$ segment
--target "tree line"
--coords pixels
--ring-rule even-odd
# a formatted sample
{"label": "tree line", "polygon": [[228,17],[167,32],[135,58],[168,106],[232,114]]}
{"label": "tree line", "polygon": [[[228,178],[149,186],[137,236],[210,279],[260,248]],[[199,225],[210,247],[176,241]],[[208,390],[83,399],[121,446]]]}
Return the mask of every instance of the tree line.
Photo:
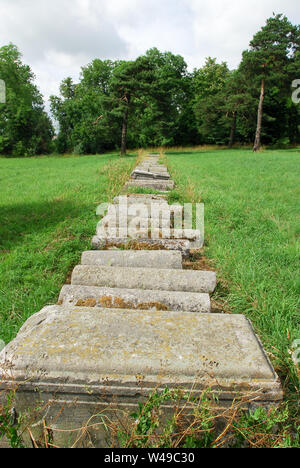
{"label": "tree line", "polygon": [[220,63],[214,58],[208,58],[202,67],[189,73],[184,57],[153,48],[135,60],[127,61],[122,60],[116,61],[96,59],[81,69],[79,82],[75,84],[69,76],[61,82],[59,95],[49,97],[52,117],[58,122],[59,130],[56,136],[52,122],[45,110],[42,97],[34,82],[34,75],[28,66],[22,63],[20,51],[12,44],[0,48],[0,78],[6,82],[7,95],[6,104],[0,104],[0,154],[22,156],[51,152],[85,154],[92,154],[118,149],[125,155],[127,147],[176,146],[211,144],[232,146],[236,142],[243,144],[253,143],[253,150],[258,151],[261,145],[282,146],[297,144],[300,139],[300,107],[292,99],[292,82],[300,76],[300,26],[292,24],[286,16],[274,14],[254,36],[247,49],[243,53],[239,67],[231,71],[225,62]]}

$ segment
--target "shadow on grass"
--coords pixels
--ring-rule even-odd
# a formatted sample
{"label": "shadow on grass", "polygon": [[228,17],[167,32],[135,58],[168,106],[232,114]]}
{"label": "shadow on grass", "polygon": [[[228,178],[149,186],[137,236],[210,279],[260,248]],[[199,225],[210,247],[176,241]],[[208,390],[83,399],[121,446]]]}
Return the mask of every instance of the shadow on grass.
{"label": "shadow on grass", "polygon": [[204,154],[210,152],[208,151],[166,151],[165,155],[196,155],[194,154],[199,153]]}
{"label": "shadow on grass", "polygon": [[221,148],[217,150],[214,149],[210,150],[209,149],[203,150],[185,151],[172,151],[170,152],[166,151],[165,155],[174,155],[183,156],[192,155],[196,155],[198,156],[212,153],[216,154],[216,151],[220,151],[218,152],[224,151],[224,152],[229,150],[226,148]]}
{"label": "shadow on grass", "polygon": [[90,205],[76,204],[72,201],[58,200],[57,201],[17,204],[6,207],[0,206],[1,225],[0,226],[0,250],[8,250],[13,247],[24,242],[27,235],[39,233],[47,232],[60,223],[68,219],[73,219],[80,218],[84,213],[88,213],[91,209]]}

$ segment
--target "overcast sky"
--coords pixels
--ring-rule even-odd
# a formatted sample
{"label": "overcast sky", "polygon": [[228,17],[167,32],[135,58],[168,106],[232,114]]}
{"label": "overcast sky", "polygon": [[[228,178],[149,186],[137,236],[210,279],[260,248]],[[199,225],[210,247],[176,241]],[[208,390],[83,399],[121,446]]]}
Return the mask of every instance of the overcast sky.
{"label": "overcast sky", "polygon": [[23,55],[23,61],[30,65],[36,75],[37,85],[47,100],[50,95],[58,93],[60,81],[67,76],[72,76],[74,80],[78,80],[80,68],[95,58],[108,59],[132,59],[154,46],[163,51],[167,50],[183,56],[191,70],[195,67],[200,67],[208,56],[217,57],[218,61],[227,61],[231,69],[240,63],[242,51],[247,48],[252,37],[264,24],[266,19],[274,13],[283,13],[295,24],[300,24],[300,15],[299,0],[131,0],[0,0],[0,46],[13,42],[18,46]]}

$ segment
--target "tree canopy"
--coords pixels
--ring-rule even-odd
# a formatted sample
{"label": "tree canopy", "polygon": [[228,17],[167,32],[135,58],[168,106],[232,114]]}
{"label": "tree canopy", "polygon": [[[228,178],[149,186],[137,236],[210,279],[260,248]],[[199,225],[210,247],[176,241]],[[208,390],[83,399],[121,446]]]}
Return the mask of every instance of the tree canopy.
{"label": "tree canopy", "polygon": [[[254,151],[258,150],[261,144],[281,146],[300,143],[300,107],[292,96],[295,90],[292,86],[300,76],[300,27],[291,23],[285,16],[274,14],[254,36],[241,58],[241,62],[237,69],[230,70],[226,62],[218,62],[216,58],[208,57],[202,67],[189,71],[184,58],[171,52],[162,52],[154,47],[135,60],[102,60],[98,57],[82,68],[78,82],[74,83],[71,77],[67,77],[61,82],[59,95],[50,97],[51,114],[60,127],[55,140],[55,151],[62,153],[71,152],[81,154],[98,153],[119,148],[124,155],[127,147],[163,146],[209,144],[233,145],[235,141],[241,144],[254,143]],[[44,153],[53,149],[53,128],[49,115],[45,112],[42,96],[34,83],[34,76],[30,68],[22,63],[20,51],[12,44],[0,48],[0,79],[6,82],[7,102],[0,105],[0,154],[25,155]]]}
{"label": "tree canopy", "polygon": [[54,131],[50,118],[44,109],[43,98],[34,83],[34,76],[29,66],[23,64],[21,58],[21,54],[15,45],[11,44],[0,48],[0,77],[5,83],[6,92],[5,103],[0,104],[0,154],[11,154],[17,156],[27,156],[49,152]]}

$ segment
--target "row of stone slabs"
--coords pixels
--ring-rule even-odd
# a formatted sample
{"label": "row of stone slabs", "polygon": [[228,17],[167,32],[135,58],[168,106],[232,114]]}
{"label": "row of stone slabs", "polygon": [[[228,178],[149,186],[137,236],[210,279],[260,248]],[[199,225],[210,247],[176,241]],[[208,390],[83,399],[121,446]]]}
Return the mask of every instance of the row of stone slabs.
{"label": "row of stone slabs", "polygon": [[[183,206],[179,205],[174,205],[170,206],[162,195],[134,195],[116,197],[113,204],[108,206],[107,213],[98,224],[97,230],[97,234],[92,240],[93,247],[97,249],[111,245],[120,246],[127,244],[131,240],[137,240],[144,243],[148,248],[158,247],[171,250],[179,250],[186,256],[191,248],[200,248],[204,245],[200,230],[194,229],[185,229],[183,221],[188,221],[188,216],[183,211]],[[129,229],[133,227],[133,232]]]}
{"label": "row of stone slabs", "polygon": [[171,179],[166,167],[158,163],[159,158],[155,154],[143,160],[137,167],[136,167],[132,173],[129,181],[126,185],[127,188],[132,186],[155,189],[161,191],[168,191],[174,189],[174,183]]}
{"label": "row of stone slabs", "polygon": [[[216,288],[216,274],[212,272],[182,270],[182,256],[188,254],[191,241],[185,240],[184,246],[173,239],[173,248],[163,240],[155,246],[154,242],[150,247],[165,250],[104,250],[84,252],[80,264],[74,269],[70,285],[63,286],[57,305],[47,307],[27,320],[15,339],[0,353],[2,389],[16,387],[16,411],[23,411],[28,408],[43,407],[42,416],[53,429],[56,443],[65,444],[70,434],[61,431],[78,429],[99,411],[102,418],[106,410],[111,418],[111,411],[130,410],[154,389],[179,388],[196,396],[209,387],[218,398],[220,408],[231,405],[234,399],[242,397],[248,406],[273,404],[282,400],[282,389],[278,378],[249,320],[242,315],[211,314],[210,295]],[[89,435],[97,447],[105,446],[105,431],[98,428]],[[144,196],[144,200],[156,200],[154,196]],[[108,239],[106,245],[112,247],[114,240]],[[148,245],[139,240],[139,247]],[[114,246],[121,246],[118,239]],[[74,431],[72,436],[77,437],[78,433]]]}

